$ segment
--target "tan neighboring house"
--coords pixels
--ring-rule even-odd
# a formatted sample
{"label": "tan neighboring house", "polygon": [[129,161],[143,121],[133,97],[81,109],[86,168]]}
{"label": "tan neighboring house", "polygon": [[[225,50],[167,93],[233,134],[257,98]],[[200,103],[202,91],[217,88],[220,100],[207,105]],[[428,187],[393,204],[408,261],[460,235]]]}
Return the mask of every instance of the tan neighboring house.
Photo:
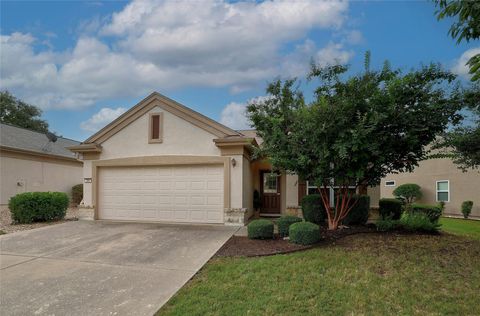
{"label": "tan neighboring house", "polygon": [[449,158],[440,158],[438,159],[431,159],[420,162],[418,167],[411,173],[390,174],[381,181],[380,190],[380,194],[382,198],[389,198],[393,197],[393,190],[401,184],[410,183],[418,184],[421,188],[423,196],[418,202],[429,204],[436,204],[441,201],[445,201],[445,215],[463,216],[461,212],[461,205],[463,201],[470,200],[474,202],[471,217],[480,217],[480,171],[471,169],[466,172],[462,172]]}
{"label": "tan neighboring house", "polygon": [[70,147],[84,163],[83,175],[84,181],[84,198],[82,206],[93,210],[94,218],[105,220],[151,222],[213,223],[242,226],[253,213],[253,195],[255,189],[261,193],[262,201],[261,215],[274,216],[297,211],[300,199],[311,189],[307,183],[299,181],[296,175],[274,173],[269,162],[251,159],[251,151],[261,140],[257,139],[254,131],[239,131],[233,130],[156,92],[150,95],[111,123],[79,145]]}
{"label": "tan neighboring house", "polygon": [[19,193],[39,191],[56,191],[70,193],[72,186],[81,183],[83,179],[82,175],[83,163],[75,158],[74,154],[65,148],[79,144],[79,142],[61,137],[57,138],[55,142],[51,141],[45,134],[5,124],[0,124],[0,205],[6,205],[11,197]]}

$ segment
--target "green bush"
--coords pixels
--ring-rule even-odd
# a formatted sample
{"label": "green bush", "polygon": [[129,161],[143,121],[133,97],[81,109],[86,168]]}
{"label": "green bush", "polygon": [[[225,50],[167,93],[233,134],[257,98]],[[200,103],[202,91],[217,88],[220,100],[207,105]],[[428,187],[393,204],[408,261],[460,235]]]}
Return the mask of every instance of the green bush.
{"label": "green bush", "polygon": [[72,203],[76,205],[80,204],[83,198],[83,184],[78,184],[72,187]]}
{"label": "green bush", "polygon": [[259,220],[254,220],[248,224],[247,228],[248,232],[248,237],[251,239],[272,239],[274,234],[274,225],[272,221],[264,219],[257,219]]}
{"label": "green bush", "polygon": [[43,221],[59,220],[65,217],[69,202],[67,194],[60,192],[29,192],[25,193],[21,193],[9,199],[9,208],[11,212],[12,218],[15,223],[29,223]]}
{"label": "green bush", "polygon": [[420,212],[404,212],[401,217],[399,222],[402,227],[406,230],[411,231],[416,231],[433,232],[438,231],[441,225],[436,222],[432,222],[430,218],[424,213]]}
{"label": "green bush", "polygon": [[297,244],[305,245],[309,245],[317,243],[320,239],[320,230],[318,225],[308,222],[298,222],[290,225],[289,232],[290,241]]}
{"label": "green bush", "polygon": [[302,220],[302,219],[298,217],[290,215],[286,215],[279,218],[277,221],[279,235],[283,237],[288,236],[289,232],[289,228],[291,224],[299,222],[303,221]]}
{"label": "green bush", "polygon": [[442,214],[442,211],[440,206],[436,205],[431,205],[421,204],[415,203],[417,204],[412,204],[411,208],[411,212],[414,213],[422,213],[426,215],[430,220],[433,223],[437,223],[440,218]]}
{"label": "green bush", "polygon": [[382,219],[385,219],[390,218],[394,220],[396,220],[400,219],[403,209],[403,203],[401,200],[392,198],[383,198],[379,200],[379,213]]}
{"label": "green bush", "polygon": [[376,223],[376,227],[378,231],[390,231],[398,227],[399,223],[399,221],[398,220],[394,220],[390,218],[387,218],[383,219],[379,219]]}
{"label": "green bush", "polygon": [[461,206],[461,210],[464,217],[466,219],[468,218],[470,214],[473,207],[473,201],[464,201]]}
{"label": "green bush", "polygon": [[320,194],[312,194],[311,195],[307,195],[302,198],[301,204],[303,216],[306,221],[311,222],[317,224],[321,224],[325,222],[326,216],[326,212]]}
{"label": "green bush", "polygon": [[394,196],[405,201],[407,204],[411,204],[414,201],[421,198],[422,196],[420,185],[409,183],[398,186],[393,192]]}
{"label": "green bush", "polygon": [[351,210],[343,220],[341,224],[348,225],[364,225],[367,221],[369,216],[370,202],[370,197],[367,195],[353,195],[351,199],[350,203],[355,203]]}

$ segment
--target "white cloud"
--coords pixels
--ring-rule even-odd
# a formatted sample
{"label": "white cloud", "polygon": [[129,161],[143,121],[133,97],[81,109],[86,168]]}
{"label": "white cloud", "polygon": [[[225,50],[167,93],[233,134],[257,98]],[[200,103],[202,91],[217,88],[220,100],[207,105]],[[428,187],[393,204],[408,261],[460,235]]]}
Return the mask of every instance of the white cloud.
{"label": "white cloud", "polygon": [[359,44],[364,42],[364,38],[362,33],[360,31],[356,30],[353,30],[347,33],[345,41],[350,44],[353,45]]}
{"label": "white cloud", "polygon": [[[351,53],[338,44],[319,49],[305,39],[309,31],[320,28],[339,29],[344,22],[348,5],[347,1],[296,1],[233,2],[210,0],[199,3],[194,1],[168,1],[138,0],[126,5],[124,9],[113,14],[108,23],[102,18],[95,18],[79,26],[84,35],[80,37],[73,48],[58,52],[39,50],[35,38],[28,34],[15,33],[1,36],[2,55],[1,59],[2,87],[11,91],[26,101],[44,108],[76,108],[87,107],[102,99],[143,96],[153,90],[166,91],[183,87],[228,87],[233,94],[244,91],[279,75],[294,76],[304,75],[312,56],[321,61],[330,62],[334,53],[342,61],[351,57]],[[288,43],[304,40],[308,48],[301,47],[286,56],[281,51]]]}
{"label": "white cloud", "polygon": [[335,43],[329,43],[327,46],[321,49],[316,53],[315,60],[317,63],[323,66],[329,65],[340,64],[344,64],[348,62],[354,55],[353,51],[349,50],[345,50],[343,44]]}
{"label": "white cloud", "polygon": [[233,129],[237,130],[248,129],[252,128],[252,122],[247,118],[246,111],[247,104],[259,102],[263,102],[269,98],[268,96],[261,96],[251,99],[245,103],[232,102],[226,105],[222,111],[220,121],[223,124]]}
{"label": "white cloud", "polygon": [[456,60],[454,65],[452,68],[452,72],[453,72],[462,77],[466,79],[470,79],[471,75],[467,72],[469,72],[469,68],[466,64],[469,60],[472,57],[478,54],[480,54],[480,47],[476,48],[473,48],[466,51],[461,55],[459,59]]}
{"label": "white cloud", "polygon": [[80,127],[84,130],[88,132],[96,132],[118,117],[122,114],[128,109],[121,107],[114,109],[106,107],[107,108],[102,108],[99,112],[95,113],[92,117],[85,121],[81,122]]}

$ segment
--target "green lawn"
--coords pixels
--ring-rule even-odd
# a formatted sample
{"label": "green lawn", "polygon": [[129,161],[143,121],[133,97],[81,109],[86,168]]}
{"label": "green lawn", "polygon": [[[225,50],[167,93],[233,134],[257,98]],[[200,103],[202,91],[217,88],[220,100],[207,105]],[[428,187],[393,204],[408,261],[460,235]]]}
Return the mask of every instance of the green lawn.
{"label": "green lawn", "polygon": [[158,315],[383,315],[389,314],[418,315],[446,314],[457,315],[478,315],[478,294],[480,290],[480,241],[447,234],[432,236],[362,234],[347,237],[332,245],[287,255],[253,258],[214,258],[160,310]]}
{"label": "green lawn", "polygon": [[480,221],[476,220],[469,220],[449,218],[441,218],[440,222],[442,225],[441,229],[446,232],[459,235],[463,235],[475,239],[480,240]]}

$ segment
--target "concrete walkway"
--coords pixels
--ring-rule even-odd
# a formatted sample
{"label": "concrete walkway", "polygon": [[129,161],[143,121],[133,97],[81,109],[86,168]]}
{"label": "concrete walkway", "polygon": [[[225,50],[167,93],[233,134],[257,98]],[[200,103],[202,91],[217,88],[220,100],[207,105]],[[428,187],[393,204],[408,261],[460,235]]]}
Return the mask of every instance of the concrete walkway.
{"label": "concrete walkway", "polygon": [[76,221],[0,236],[0,297],[1,315],[152,315],[198,271],[238,228],[234,227],[204,225],[206,226],[115,223]]}

